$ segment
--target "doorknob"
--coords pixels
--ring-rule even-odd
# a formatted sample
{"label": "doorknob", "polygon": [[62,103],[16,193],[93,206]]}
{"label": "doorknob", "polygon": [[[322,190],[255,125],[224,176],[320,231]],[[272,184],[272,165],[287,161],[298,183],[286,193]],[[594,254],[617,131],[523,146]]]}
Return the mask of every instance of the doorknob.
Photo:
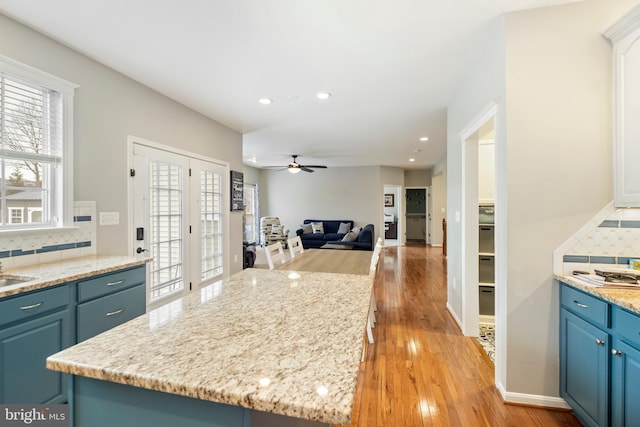
{"label": "doorknob", "polygon": [[136,253],[140,254],[141,253],[145,251],[147,251],[147,249],[144,249],[140,247],[139,246],[136,250]]}

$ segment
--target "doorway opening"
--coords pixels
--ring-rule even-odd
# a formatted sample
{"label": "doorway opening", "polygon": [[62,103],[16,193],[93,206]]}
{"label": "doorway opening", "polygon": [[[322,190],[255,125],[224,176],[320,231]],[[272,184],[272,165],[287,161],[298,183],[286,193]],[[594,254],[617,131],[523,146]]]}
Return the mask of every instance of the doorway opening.
{"label": "doorway opening", "polygon": [[462,232],[462,327],[464,335],[477,337],[489,356],[496,364],[496,383],[500,382],[498,365],[496,344],[500,344],[501,337],[505,336],[502,319],[504,307],[499,298],[504,297],[505,291],[501,287],[504,282],[496,279],[501,259],[499,247],[496,238],[496,231],[500,230],[500,204],[497,195],[496,181],[497,113],[497,104],[492,104],[477,119],[472,122],[462,134],[463,170]]}
{"label": "doorway opening", "polygon": [[430,217],[429,204],[430,192],[428,187],[407,187],[405,190],[405,216],[406,220],[405,225],[406,243],[430,244]]}
{"label": "doorway opening", "polygon": [[385,247],[389,247],[402,245],[403,243],[402,239],[404,226],[403,221],[403,205],[401,197],[402,193],[402,187],[397,185],[384,185],[384,231],[383,238]]}

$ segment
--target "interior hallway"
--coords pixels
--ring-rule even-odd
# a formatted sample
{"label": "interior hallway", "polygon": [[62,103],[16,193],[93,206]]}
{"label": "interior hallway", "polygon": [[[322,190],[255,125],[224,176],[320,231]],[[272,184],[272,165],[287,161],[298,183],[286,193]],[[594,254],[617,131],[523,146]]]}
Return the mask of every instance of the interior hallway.
{"label": "interior hallway", "polygon": [[378,309],[377,326],[373,329],[375,342],[368,350],[365,361],[361,366],[359,383],[351,426],[368,427],[459,426],[581,426],[578,420],[569,412],[504,404],[494,385],[494,366],[476,339],[463,336],[446,308],[446,262],[442,256],[442,249],[416,245],[384,248],[374,284]]}

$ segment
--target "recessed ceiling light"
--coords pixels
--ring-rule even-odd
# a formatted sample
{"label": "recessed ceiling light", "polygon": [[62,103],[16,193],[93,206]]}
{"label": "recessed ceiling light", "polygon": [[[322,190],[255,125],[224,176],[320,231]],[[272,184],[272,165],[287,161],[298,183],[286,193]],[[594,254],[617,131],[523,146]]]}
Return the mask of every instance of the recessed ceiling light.
{"label": "recessed ceiling light", "polygon": [[415,162],[415,158],[411,158],[410,157],[409,162]]}
{"label": "recessed ceiling light", "polygon": [[426,137],[422,137],[421,136],[420,141],[425,142],[429,140],[429,138],[425,136]]}
{"label": "recessed ceiling light", "polygon": [[273,101],[273,100],[269,98],[260,98],[258,102],[264,105],[268,105],[274,102]]}
{"label": "recessed ceiling light", "polygon": [[317,94],[317,98],[321,100],[326,100],[330,98],[331,96],[331,94],[327,92],[320,92]]}

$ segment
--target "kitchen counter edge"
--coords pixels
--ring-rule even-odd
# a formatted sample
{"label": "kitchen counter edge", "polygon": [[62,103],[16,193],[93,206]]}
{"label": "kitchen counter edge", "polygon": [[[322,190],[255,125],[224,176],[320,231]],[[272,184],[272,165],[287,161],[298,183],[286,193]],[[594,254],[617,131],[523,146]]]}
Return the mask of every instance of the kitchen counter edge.
{"label": "kitchen counter edge", "polygon": [[567,284],[575,288],[614,304],[626,309],[637,314],[640,314],[640,289],[626,289],[618,288],[594,287],[586,285],[570,275],[559,275],[557,274],[553,276],[559,281]]}
{"label": "kitchen counter edge", "polygon": [[2,275],[34,277],[33,280],[0,288],[0,298],[3,298],[78,280],[89,277],[138,266],[145,264],[152,258],[139,258],[128,256],[119,256],[93,255],[50,262],[6,269],[2,271]]}

